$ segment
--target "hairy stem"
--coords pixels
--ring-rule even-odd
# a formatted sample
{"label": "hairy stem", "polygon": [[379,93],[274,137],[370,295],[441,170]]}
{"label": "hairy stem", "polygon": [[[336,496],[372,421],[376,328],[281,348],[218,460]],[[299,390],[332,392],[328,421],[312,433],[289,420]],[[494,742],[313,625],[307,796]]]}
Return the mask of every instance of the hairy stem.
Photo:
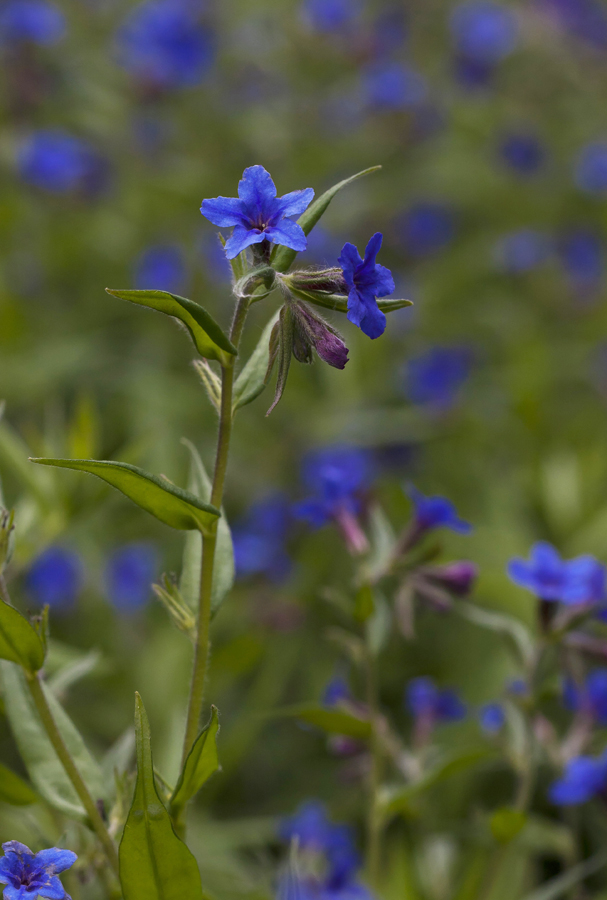
{"label": "hairy stem", "polygon": [[39,715],[50,741],[74,788],[87,814],[91,826],[103,847],[114,872],[119,876],[119,867],[117,850],[104,822],[97,806],[90,794],[86,785],[77,767],[73,760],[54,719],[39,678],[38,674],[26,672],[28,684]]}
{"label": "hairy stem", "polygon": [[[182,758],[182,767],[198,734],[203,704],[205,684],[210,650],[210,628],[214,562],[216,546],[216,522],[213,531],[202,538],[202,559],[199,600],[198,625],[188,711]],[[233,415],[232,407],[233,401],[234,366],[222,367],[220,419],[212,489],[210,503],[220,510],[222,504],[232,427]],[[237,348],[240,339],[249,303],[249,297],[242,297],[238,300],[230,332],[230,339]]]}

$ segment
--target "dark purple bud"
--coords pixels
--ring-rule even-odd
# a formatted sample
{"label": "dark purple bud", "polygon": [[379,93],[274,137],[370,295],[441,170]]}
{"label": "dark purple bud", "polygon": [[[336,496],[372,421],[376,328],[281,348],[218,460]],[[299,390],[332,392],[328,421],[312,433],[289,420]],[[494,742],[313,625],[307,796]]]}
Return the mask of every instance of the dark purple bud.
{"label": "dark purple bud", "polygon": [[343,272],[341,268],[327,268],[329,269],[315,270],[313,269],[293,272],[284,277],[285,282],[295,290],[304,291],[316,291],[325,292],[331,294],[348,294],[348,288],[343,276]]}
{"label": "dark purple bud", "polygon": [[433,581],[437,582],[451,592],[459,596],[466,596],[471,590],[478,573],[478,567],[472,562],[463,560],[442,566],[432,567],[428,567],[426,573]]}
{"label": "dark purple bud", "polygon": [[293,351],[297,361],[311,362],[310,346],[314,348],[319,357],[333,367],[343,370],[348,360],[348,350],[338,332],[304,303],[298,302],[294,307],[294,317],[296,325],[296,336],[294,342]]}

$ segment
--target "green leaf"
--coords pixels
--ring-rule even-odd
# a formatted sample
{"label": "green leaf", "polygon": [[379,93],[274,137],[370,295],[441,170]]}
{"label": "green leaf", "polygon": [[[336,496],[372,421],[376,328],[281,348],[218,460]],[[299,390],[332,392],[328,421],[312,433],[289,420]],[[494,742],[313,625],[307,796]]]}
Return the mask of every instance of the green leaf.
{"label": "green leaf", "polygon": [[501,807],[492,814],[490,820],[490,827],[492,834],[496,841],[504,844],[508,843],[518,836],[527,823],[527,816],[525,812],[511,807]]}
{"label": "green leaf", "polygon": [[266,377],[270,354],[270,338],[273,328],[279,317],[280,311],[277,311],[267,324],[263,331],[257,346],[239,374],[234,386],[233,403],[233,410],[235,411],[251,402],[262,393],[266,385]]}
{"label": "green leaf", "polygon": [[218,714],[216,707],[212,706],[211,720],[197,738],[187,758],[170,802],[170,808],[173,818],[177,817],[186,804],[202,787],[213,773],[219,769],[219,763],[216,742],[219,729]]}
{"label": "green leaf", "polygon": [[27,782],[7,767],[0,763],[0,801],[16,806],[24,806],[33,804],[39,802],[39,797],[30,786]]}
{"label": "green leaf", "polygon": [[141,698],[136,693],[135,718],[135,728],[137,748],[137,778],[133,801],[125,826],[119,850],[120,866],[120,878],[124,900],[202,900],[203,896],[200,875],[195,858],[173,830],[169,815],[161,800],[156,787],[152,759],[149,724]]}
{"label": "green leaf", "polygon": [[524,624],[519,620],[506,614],[487,609],[472,603],[462,601],[454,605],[454,609],[467,619],[482,627],[490,629],[507,637],[514,647],[520,660],[525,664],[529,664],[533,661],[535,654],[535,646],[532,636]]}
{"label": "green leaf", "polygon": [[[312,291],[307,291],[291,287],[290,290],[295,296],[303,300],[324,308],[339,312],[346,313],[348,298],[346,295]],[[378,308],[384,313],[388,313],[414,305],[412,300],[397,298],[381,298],[376,300]]]}
{"label": "green leaf", "polygon": [[10,605],[0,600],[0,658],[20,664],[29,671],[34,672],[40,669],[44,665],[45,653],[43,642],[34,628],[23,615]]}
{"label": "green leaf", "polygon": [[293,717],[318,728],[328,733],[343,735],[363,740],[371,737],[371,723],[367,720],[359,718],[345,711],[334,709],[329,709],[313,703],[308,704],[304,703],[276,710],[269,714],[273,717]]}
{"label": "green leaf", "polygon": [[174,485],[167,479],[160,478],[130,464],[111,461],[55,459],[44,458],[32,458],[31,461],[38,464],[83,471],[97,476],[123,493],[139,506],[166,524],[176,529],[208,531],[214,520],[220,516],[219,511],[209,504],[201,502],[196,496]]}
{"label": "green leaf", "polygon": [[[23,669],[13,663],[2,661],[0,667],[2,674],[6,712],[17,744],[33,785],[41,796],[53,807],[67,816],[85,821],[86,814],[67,775],[50,742],[36,710]],[[93,798],[107,800],[101,769],[89,753],[81,736],[55,697],[43,684],[43,688],[54,719],[68,749]]]}
{"label": "green leaf", "polygon": [[162,290],[115,290],[106,288],[107,293],[124,300],[161,312],[178,319],[185,325],[198,351],[204,358],[218,360],[223,366],[231,366],[237,351],[210,314],[202,307],[193,301]]}
{"label": "green leaf", "polygon": [[372,585],[368,583],[364,583],[358,590],[355,597],[354,612],[355,619],[359,622],[365,622],[373,613],[375,609],[375,605],[373,589]]}
{"label": "green leaf", "polygon": [[[334,197],[339,191],[359,178],[379,170],[382,166],[375,166],[364,170],[338,183],[318,197],[297,220],[305,234],[309,233],[324,213]],[[296,257],[297,252],[283,246],[279,246],[272,260],[273,267],[280,272],[286,272]]]}
{"label": "green leaf", "polygon": [[[213,572],[213,584],[211,598],[212,614],[216,612],[225,597],[233,587],[235,576],[234,553],[231,534],[228,522],[222,510],[222,515],[218,523]],[[186,538],[186,547],[184,551],[184,570],[182,574],[183,586],[187,583],[187,601],[193,608],[197,608],[201,563],[202,565],[202,540],[199,534],[188,534]],[[182,439],[182,443],[187,447],[191,455],[192,466],[188,488],[200,499],[205,501],[210,498],[212,485],[196,447],[188,439]],[[187,564],[187,575],[184,573]]]}
{"label": "green leaf", "polygon": [[383,811],[386,816],[411,812],[411,801],[430,788],[480,762],[496,756],[495,751],[487,748],[475,748],[445,758],[428,771],[418,780],[399,788],[384,790],[381,800]]}

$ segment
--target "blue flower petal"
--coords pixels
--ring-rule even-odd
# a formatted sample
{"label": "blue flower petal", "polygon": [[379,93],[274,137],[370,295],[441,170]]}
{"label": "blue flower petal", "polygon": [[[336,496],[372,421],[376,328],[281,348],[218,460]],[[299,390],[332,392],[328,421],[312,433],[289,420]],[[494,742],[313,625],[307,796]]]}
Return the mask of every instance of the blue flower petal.
{"label": "blue flower petal", "polygon": [[344,276],[348,285],[352,288],[354,272],[358,266],[362,264],[363,261],[356,247],[352,243],[346,242],[343,247],[340,255],[338,261],[343,270]]}
{"label": "blue flower petal", "polygon": [[234,228],[233,233],[226,243],[225,248],[226,255],[228,259],[232,259],[249,246],[253,244],[262,242],[265,238],[265,233],[254,230],[250,230],[243,226],[239,225]]}
{"label": "blue flower petal", "polygon": [[387,296],[393,293],[395,289],[395,283],[391,272],[388,268],[376,263],[376,278],[375,297],[382,297]]}
{"label": "blue flower petal", "polygon": [[267,238],[275,243],[285,246],[297,251],[302,251],[306,249],[307,243],[306,237],[301,227],[295,222],[289,219],[282,219],[278,224],[265,228],[265,234]]}
{"label": "blue flower petal", "polygon": [[13,887],[12,885],[9,885],[4,888],[3,895],[4,900],[32,900],[32,896],[26,886]]}
{"label": "blue flower petal", "polygon": [[52,848],[43,850],[36,854],[33,867],[33,871],[39,871],[43,869],[53,874],[62,872],[68,869],[74,864],[77,859],[77,855],[70,850],[57,848]]}
{"label": "blue flower petal", "polygon": [[283,216],[288,217],[302,214],[307,208],[314,198],[314,189],[308,188],[309,189],[297,190],[283,195],[278,202]]}
{"label": "blue flower petal", "polygon": [[232,227],[243,223],[244,218],[241,200],[234,198],[220,197],[213,199],[206,199],[202,201],[201,212],[211,222],[219,227]]}
{"label": "blue flower petal", "polygon": [[246,168],[238,186],[238,195],[241,201],[251,210],[261,211],[268,202],[276,198],[276,187],[270,175],[262,165],[256,165]]}
{"label": "blue flower petal", "polygon": [[49,879],[48,883],[42,886],[38,890],[39,896],[48,900],[63,900],[65,894],[65,890],[61,882],[58,877],[53,875]]}

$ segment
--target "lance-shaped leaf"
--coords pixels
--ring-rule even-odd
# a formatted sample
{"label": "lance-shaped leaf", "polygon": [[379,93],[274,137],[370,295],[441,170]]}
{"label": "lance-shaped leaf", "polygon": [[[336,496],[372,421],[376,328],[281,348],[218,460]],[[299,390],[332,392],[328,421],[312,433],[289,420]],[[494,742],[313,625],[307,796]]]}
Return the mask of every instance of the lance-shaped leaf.
{"label": "lance-shaped leaf", "polygon": [[278,310],[265,327],[255,349],[239,374],[234,386],[233,401],[233,407],[234,411],[253,401],[264,389],[267,382],[266,378],[270,356],[270,339],[274,326],[280,314]]}
{"label": "lance-shaped leaf", "polygon": [[[27,682],[27,678],[21,667],[13,663],[2,661],[0,668],[2,675],[6,713],[21,756],[34,786],[40,795],[54,808],[71,818],[86,820],[86,813],[47,735],[34,704]],[[108,801],[107,793],[100,768],[88,751],[81,736],[55,697],[43,684],[43,688],[55,722],[72,757],[94,800]]]}
{"label": "lance-shaped leaf", "polygon": [[158,477],[130,464],[113,461],[81,460],[42,458],[31,458],[33,463],[81,471],[95,475],[120,491],[139,506],[169,526],[182,530],[199,530],[206,533],[220,515],[219,511],[209,504],[203,502],[194,495],[174,485],[166,479]]}
{"label": "lance-shaped leaf", "polygon": [[237,353],[236,349],[209,313],[202,307],[193,301],[163,290],[117,290],[106,288],[107,293],[119,298],[166,314],[181,321],[187,329],[199,353],[205,358],[218,360],[223,366],[231,366]]}
{"label": "lance-shaped leaf", "polygon": [[[347,313],[348,296],[340,294],[332,294],[320,291],[306,291],[290,286],[291,292],[299,298],[324,308],[340,312]],[[377,305],[380,310],[385,313],[389,313],[413,305],[413,301],[407,299],[395,298],[381,298],[376,300]]]}
{"label": "lance-shaped leaf", "polygon": [[195,859],[187,847],[174,832],[169,815],[159,796],[154,777],[149,724],[141,698],[137,693],[135,711],[135,727],[137,750],[137,778],[133,801],[125,826],[119,850],[120,866],[120,878],[124,900],[202,900],[203,895],[199,870]]}
{"label": "lance-shaped leaf", "polygon": [[0,801],[16,806],[24,806],[33,804],[39,802],[39,797],[26,781],[4,765],[0,763]]}
{"label": "lance-shaped leaf", "polygon": [[197,738],[188,756],[170,801],[170,810],[173,817],[178,817],[181,811],[188,801],[198,792],[213,773],[219,769],[219,763],[216,742],[219,726],[217,709],[213,705],[210,721]]}
{"label": "lance-shaped leaf", "polygon": [[43,642],[34,628],[15,608],[0,600],[0,658],[19,664],[29,671],[34,672],[40,669],[44,665],[45,652]]}
{"label": "lance-shaped leaf", "polygon": [[[234,552],[230,527],[223,512],[218,524],[213,571],[213,583],[211,597],[211,606],[214,615],[228,592],[232,589],[235,578]],[[192,609],[197,608],[202,560],[202,540],[199,534],[190,533],[186,537],[186,545],[184,549],[182,574],[180,588],[185,600]],[[203,501],[210,498],[212,485],[200,456],[195,446],[188,439],[181,439],[190,452],[192,461],[189,485],[190,490]]]}
{"label": "lance-shaped leaf", "polygon": [[280,310],[278,322],[277,331],[272,330],[271,336],[270,359],[266,376],[268,380],[273,366],[274,357],[277,359],[277,378],[274,399],[265,416],[269,416],[279,402],[283,394],[286,384],[290,367],[293,350],[294,336],[294,322],[292,310],[286,303]]}
{"label": "lance-shaped leaf", "polygon": [[[338,183],[318,197],[297,220],[305,234],[309,233],[324,213],[335,195],[345,187],[361,177],[379,170],[382,166],[374,166],[358,173]],[[278,272],[286,272],[296,257],[297,252],[284,246],[278,246],[272,258],[272,265]]]}
{"label": "lance-shaped leaf", "polygon": [[276,710],[270,715],[280,717],[292,717],[329,733],[343,735],[363,740],[371,736],[372,729],[371,722],[357,717],[343,710],[325,708],[316,704],[311,704],[304,703]]}

